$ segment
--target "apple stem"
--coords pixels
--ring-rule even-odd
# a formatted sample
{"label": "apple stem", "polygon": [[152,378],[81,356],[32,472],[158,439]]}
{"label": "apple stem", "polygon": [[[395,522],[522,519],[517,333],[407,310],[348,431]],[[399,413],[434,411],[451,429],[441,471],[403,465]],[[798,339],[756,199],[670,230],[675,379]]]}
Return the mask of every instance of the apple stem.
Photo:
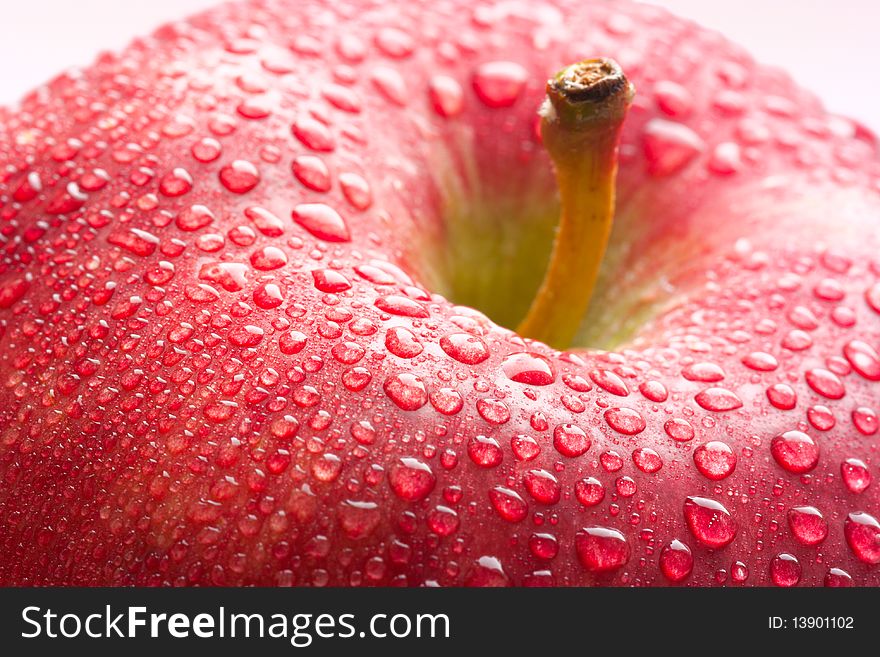
{"label": "apple stem", "polygon": [[581,61],[562,70],[547,83],[547,98],[540,111],[543,143],[554,163],[561,204],[560,218],[548,267],[541,285],[517,331],[525,337],[536,339],[559,349],[567,348],[575,336],[588,307],[611,231],[614,211],[618,145],[621,128],[634,94],[634,88],[614,60],[601,58]]}

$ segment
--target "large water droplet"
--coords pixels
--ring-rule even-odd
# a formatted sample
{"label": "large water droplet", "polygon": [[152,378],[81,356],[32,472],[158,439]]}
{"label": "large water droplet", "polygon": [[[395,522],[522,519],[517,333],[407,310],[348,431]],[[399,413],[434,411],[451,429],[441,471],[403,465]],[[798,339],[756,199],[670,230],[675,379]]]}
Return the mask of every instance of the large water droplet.
{"label": "large water droplet", "polygon": [[440,345],[444,352],[454,359],[465,364],[474,365],[484,361],[489,357],[489,349],[483,340],[478,337],[465,333],[452,333],[441,338]]}
{"label": "large water droplet", "polygon": [[634,435],[643,431],[646,427],[646,420],[636,411],[630,408],[612,407],[605,411],[604,416],[606,421],[611,428],[620,433],[627,435]]}
{"label": "large water droplet", "polygon": [[787,471],[798,474],[808,472],[817,466],[819,458],[819,448],[810,436],[800,431],[792,430],[773,438],[771,442],[771,453],[777,463]]}
{"label": "large water droplet", "polygon": [[811,506],[802,506],[790,509],[787,515],[788,523],[793,535],[800,543],[810,546],[817,545],[826,539],[828,532],[828,526],[827,522],[819,510]]}
{"label": "large water droplet", "polygon": [[403,457],[390,468],[388,480],[392,489],[397,496],[406,501],[418,501],[424,499],[434,488],[436,481],[434,474],[429,466],[416,458],[408,457]]}
{"label": "large water droplet", "polygon": [[849,547],[857,558],[865,563],[873,565],[880,563],[880,524],[873,516],[863,512],[855,512],[848,515],[844,524],[844,534]]}
{"label": "large water droplet", "polygon": [[735,454],[727,444],[719,441],[711,441],[694,449],[693,459],[698,471],[704,476],[713,481],[721,480],[732,474],[736,467],[737,459]]}
{"label": "large water droplet", "polygon": [[590,449],[592,442],[591,438],[578,426],[571,424],[561,424],[554,429],[553,442],[554,446],[558,452],[564,456],[572,458],[582,455]]}
{"label": "large water droplet", "polygon": [[724,547],[733,541],[737,533],[737,524],[727,509],[720,503],[711,499],[700,497],[687,497],[684,506],[684,514],[689,529],[693,535],[699,542],[708,547],[718,549]]}
{"label": "large water droplet", "polygon": [[555,379],[555,371],[549,360],[538,354],[525,352],[508,355],[502,363],[502,369],[507,377],[516,382],[531,385],[541,386],[550,385]]}
{"label": "large water droplet", "polygon": [[704,409],[717,412],[722,412],[734,410],[743,406],[742,402],[736,394],[724,388],[716,387],[712,387],[702,391],[695,396],[695,401]]}
{"label": "large water droplet", "polygon": [[524,67],[516,63],[505,61],[492,61],[480,65],[475,72],[473,78],[473,87],[479,99],[487,106],[493,108],[499,108],[513,105],[521,94],[528,79],[528,73]]}
{"label": "large water droplet", "polygon": [[348,225],[338,212],[328,205],[321,203],[308,203],[295,206],[292,212],[292,220],[320,239],[332,242],[346,242],[350,240]]}
{"label": "large water droplet", "polygon": [[528,506],[519,494],[512,490],[501,486],[497,486],[489,491],[490,502],[500,517],[509,522],[513,523],[522,521],[528,515]]}
{"label": "large water droplet", "polygon": [[702,138],[691,129],[683,124],[655,118],[651,120],[645,125],[643,139],[643,147],[649,172],[656,176],[663,176],[672,174],[687,166],[705,147]]}
{"label": "large water droplet", "polygon": [[796,557],[787,553],[780,553],[771,560],[770,567],[770,571],[771,579],[776,586],[785,587],[792,587],[798,584],[801,578],[802,569]]}
{"label": "large water droplet", "polygon": [[681,582],[689,576],[692,571],[694,562],[693,556],[689,547],[679,539],[675,539],[663,547],[661,551],[659,560],[661,571],[668,580],[675,583]]}
{"label": "large water droplet", "polygon": [[850,492],[857,493],[861,493],[870,486],[872,477],[867,465],[863,461],[854,458],[850,458],[841,463],[841,475],[844,483]]}
{"label": "large water droplet", "polygon": [[622,533],[614,529],[603,527],[585,527],[576,534],[575,543],[578,558],[582,566],[590,572],[598,574],[612,572],[622,567],[628,562],[630,554],[630,547]]}
{"label": "large water droplet", "polygon": [[407,411],[413,411],[422,407],[429,400],[422,378],[409,373],[401,373],[387,378],[383,384],[383,388],[388,397],[400,408]]}

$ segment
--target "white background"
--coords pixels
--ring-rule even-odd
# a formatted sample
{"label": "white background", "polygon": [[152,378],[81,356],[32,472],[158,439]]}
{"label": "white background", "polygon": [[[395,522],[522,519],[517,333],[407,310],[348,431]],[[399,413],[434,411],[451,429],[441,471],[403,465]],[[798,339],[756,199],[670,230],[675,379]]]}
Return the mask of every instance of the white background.
{"label": "white background", "polygon": [[[783,67],[793,74],[802,84],[818,93],[831,110],[854,117],[880,133],[880,3],[876,0],[652,0],[656,3],[722,32],[744,45],[762,61]],[[217,0],[3,0],[0,16],[0,103],[14,103],[23,93],[66,67],[87,65],[100,49],[120,49],[135,35],[146,33],[161,23],[216,4]]]}

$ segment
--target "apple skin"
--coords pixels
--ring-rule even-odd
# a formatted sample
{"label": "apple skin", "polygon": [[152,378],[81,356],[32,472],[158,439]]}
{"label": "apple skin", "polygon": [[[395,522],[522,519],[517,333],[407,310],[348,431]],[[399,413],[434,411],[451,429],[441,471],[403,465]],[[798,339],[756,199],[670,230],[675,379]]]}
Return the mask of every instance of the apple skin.
{"label": "apple skin", "polygon": [[[827,115],[819,102],[778,71],[762,67],[721,37],[652,7],[578,0],[547,3],[383,2],[234,3],[169,26],[78,73],[63,74],[0,114],[0,581],[8,585],[765,585],[880,584],[880,503],[877,483],[863,486],[877,469],[880,360],[880,170],[874,136],[852,121]],[[592,54],[617,58],[639,91],[621,138],[617,221],[602,276],[577,344],[615,349],[560,352],[525,339],[445,297],[436,257],[450,246],[449,203],[484,205],[487,231],[517,231],[517,219],[490,210],[535,200],[555,209],[552,169],[535,130],[544,81],[559,67]],[[528,298],[531,292],[497,286],[497,293]]]}

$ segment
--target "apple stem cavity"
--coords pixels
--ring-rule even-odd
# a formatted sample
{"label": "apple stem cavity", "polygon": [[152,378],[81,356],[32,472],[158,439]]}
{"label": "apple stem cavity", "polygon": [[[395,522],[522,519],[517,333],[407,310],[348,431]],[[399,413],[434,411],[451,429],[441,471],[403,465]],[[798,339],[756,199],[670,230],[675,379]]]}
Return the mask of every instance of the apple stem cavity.
{"label": "apple stem cavity", "polygon": [[540,110],[542,141],[554,164],[561,205],[560,217],[551,256],[543,281],[525,317],[516,329],[520,334],[560,349],[570,346],[589,305],[612,228],[614,210],[618,144],[622,125],[632,101],[634,89],[617,63],[610,59],[598,58],[581,61],[565,68],[546,84],[547,97]]}

